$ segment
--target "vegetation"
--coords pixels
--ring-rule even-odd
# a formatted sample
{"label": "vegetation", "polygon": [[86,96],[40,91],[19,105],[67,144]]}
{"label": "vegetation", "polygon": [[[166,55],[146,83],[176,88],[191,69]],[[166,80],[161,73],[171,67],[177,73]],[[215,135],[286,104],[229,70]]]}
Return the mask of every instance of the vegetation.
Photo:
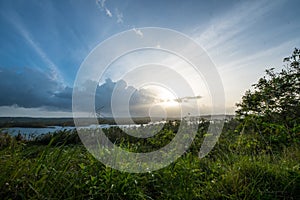
{"label": "vegetation", "polygon": [[[224,128],[218,142],[214,148],[206,157],[199,159],[198,152],[208,129],[209,122],[203,119],[199,124],[197,135],[191,146],[183,156],[169,166],[157,171],[139,174],[121,172],[107,167],[93,157],[82,145],[76,132],[64,131],[35,138],[31,141],[23,140],[21,136],[13,137],[7,134],[0,135],[0,195],[1,199],[300,199],[300,152],[299,69],[299,50],[295,49],[291,57],[285,59],[287,66],[280,73],[273,70],[267,70],[267,76],[259,80],[252,91],[247,91],[239,104],[236,118],[225,122]],[[177,131],[180,122],[176,121],[166,124],[154,137],[146,139],[137,139],[127,135],[120,129],[115,127],[105,130],[105,134],[116,144],[127,150],[135,152],[147,152],[165,145],[173,138]],[[144,127],[132,129],[133,133],[142,131]],[[158,127],[153,125],[151,130],[156,131]],[[190,127],[185,125],[186,130]]]}
{"label": "vegetation", "polygon": [[[169,166],[158,171],[141,174],[132,174],[118,171],[105,166],[88,153],[78,140],[76,133],[62,132],[53,136],[47,135],[32,141],[20,141],[8,135],[2,135],[1,140],[1,154],[0,196],[4,198],[23,199],[94,199],[208,199],[219,199],[223,198],[232,199],[277,199],[295,199],[300,196],[299,190],[300,184],[300,151],[298,143],[292,143],[282,149],[282,151],[271,154],[256,145],[260,138],[252,138],[237,134],[235,128],[238,122],[233,120],[225,124],[224,132],[214,150],[206,157],[202,159],[198,159],[198,153],[205,127],[202,125],[192,146],[182,157]],[[139,150],[143,150],[144,146],[139,143],[129,144],[124,140],[118,144],[132,151]],[[174,133],[163,129],[164,135],[167,142]],[[106,130],[115,134],[115,128]]]}
{"label": "vegetation", "polygon": [[237,112],[237,118],[242,122],[239,129],[242,133],[246,132],[251,133],[251,137],[260,137],[264,138],[263,145],[267,149],[271,146],[279,148],[298,140],[300,132],[300,54],[300,50],[296,48],[293,52],[291,56],[284,59],[286,64],[284,69],[279,72],[275,72],[273,68],[266,71],[266,76],[259,79],[258,83],[254,84],[254,91],[248,90],[242,98],[242,102],[237,104],[238,108]]}

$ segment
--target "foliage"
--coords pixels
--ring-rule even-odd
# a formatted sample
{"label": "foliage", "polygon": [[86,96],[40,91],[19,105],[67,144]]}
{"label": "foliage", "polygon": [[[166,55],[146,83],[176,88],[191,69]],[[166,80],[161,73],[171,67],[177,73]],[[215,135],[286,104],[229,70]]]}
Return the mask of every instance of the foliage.
{"label": "foliage", "polygon": [[252,140],[257,137],[257,142],[253,143],[251,148],[257,150],[261,148],[267,151],[271,149],[281,148],[294,142],[300,142],[300,64],[300,49],[295,49],[290,57],[285,58],[284,61],[286,63],[285,68],[276,73],[274,68],[266,70],[266,76],[259,79],[258,83],[254,84],[254,90],[248,90],[242,98],[241,102],[237,104],[238,108],[236,112],[238,119],[242,122],[237,129],[241,134],[245,133],[252,134]]}
{"label": "foliage", "polygon": [[[191,148],[180,158],[169,166],[157,171],[139,174],[132,174],[115,170],[105,166],[94,158],[80,143],[75,143],[77,136],[73,136],[76,132],[64,131],[49,140],[49,135],[44,135],[45,139],[39,137],[40,144],[36,141],[17,141],[16,137],[9,136],[1,137],[0,144],[5,143],[0,151],[0,166],[1,170],[0,181],[0,199],[127,199],[296,199],[300,197],[298,189],[300,185],[300,149],[295,143],[271,155],[266,152],[254,153],[261,150],[244,147],[241,141],[248,142],[256,138],[251,138],[246,135],[237,135],[235,130],[239,124],[235,119],[225,123],[224,130],[217,144],[211,153],[203,159],[198,159],[198,152],[207,128],[208,123],[202,122],[199,126],[199,131]],[[131,150],[143,148],[141,144],[134,142],[129,145],[127,141],[118,145]],[[160,134],[168,136],[176,130],[176,125],[168,124]],[[151,141],[155,147],[170,141],[169,137],[163,137],[159,140]],[[108,130],[107,134],[112,133],[116,128]]]}
{"label": "foliage", "polygon": [[287,127],[292,127],[295,123],[299,124],[300,120],[299,116],[300,112],[300,68],[299,64],[300,58],[300,49],[295,49],[291,56],[284,59],[287,64],[284,69],[279,72],[275,72],[273,68],[266,70],[266,76],[259,79],[258,83],[254,84],[254,91],[248,90],[242,98],[242,102],[237,104],[239,108],[236,113],[239,117],[243,118],[251,115],[264,117],[266,119],[270,122],[278,123],[279,124],[283,124]]}

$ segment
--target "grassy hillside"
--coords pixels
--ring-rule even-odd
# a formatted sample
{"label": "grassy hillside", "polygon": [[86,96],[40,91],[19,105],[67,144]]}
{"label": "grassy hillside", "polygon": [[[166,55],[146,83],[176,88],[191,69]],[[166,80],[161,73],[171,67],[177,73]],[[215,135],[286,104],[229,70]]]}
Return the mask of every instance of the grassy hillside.
{"label": "grassy hillside", "polygon": [[[25,141],[20,137],[11,137],[7,135],[1,135],[0,148],[0,167],[1,171],[0,180],[0,193],[1,199],[300,199],[300,193],[300,138],[299,134],[292,134],[292,139],[270,140],[269,136],[243,132],[243,124],[233,120],[226,123],[218,143],[210,154],[202,159],[198,159],[198,152],[207,129],[208,122],[203,122],[199,128],[197,135],[192,145],[184,155],[171,165],[157,171],[139,174],[121,172],[107,167],[98,161],[84,148],[75,132],[62,132],[37,138],[33,141]],[[120,146],[131,151],[143,151],[162,146],[170,141],[178,129],[174,124],[170,123],[153,138],[148,140],[133,140],[129,137],[123,137],[121,130],[114,128],[106,130],[106,134]]]}

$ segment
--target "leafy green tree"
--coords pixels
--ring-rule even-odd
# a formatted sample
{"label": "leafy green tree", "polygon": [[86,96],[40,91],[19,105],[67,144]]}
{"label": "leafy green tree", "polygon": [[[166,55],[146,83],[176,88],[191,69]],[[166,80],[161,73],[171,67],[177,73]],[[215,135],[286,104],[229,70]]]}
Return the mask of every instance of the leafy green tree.
{"label": "leafy green tree", "polygon": [[266,70],[266,75],[258,80],[258,82],[253,85],[253,89],[246,91],[241,102],[237,103],[238,108],[236,112],[237,119],[241,121],[242,133],[246,132],[249,133],[261,134],[263,137],[268,136],[267,141],[276,141],[277,143],[288,143],[292,141],[298,141],[300,133],[300,56],[300,49],[295,48],[292,55],[283,59],[284,67],[281,71],[276,72],[274,68]]}
{"label": "leafy green tree", "polygon": [[299,66],[300,58],[300,50],[296,48],[290,57],[284,58],[285,68],[279,72],[275,72],[273,68],[266,70],[266,76],[259,79],[258,83],[253,84],[254,90],[248,90],[242,98],[241,102],[237,104],[238,108],[236,112],[239,118],[244,118],[250,115],[258,116],[264,118],[270,122],[285,123],[285,125],[289,127],[294,125],[294,123],[299,123],[300,117],[300,64]]}

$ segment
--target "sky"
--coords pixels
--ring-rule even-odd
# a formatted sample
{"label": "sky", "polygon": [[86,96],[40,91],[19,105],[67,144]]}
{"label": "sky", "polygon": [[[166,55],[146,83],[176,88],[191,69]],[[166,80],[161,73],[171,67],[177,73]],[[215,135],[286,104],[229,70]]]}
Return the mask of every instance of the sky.
{"label": "sky", "polygon": [[[243,94],[263,75],[266,68],[274,67],[279,70],[283,65],[282,61],[284,57],[289,56],[295,47],[300,47],[300,24],[297,10],[300,5],[299,0],[239,1],[235,0],[221,1],[214,0],[208,1],[189,0],[185,1],[169,0],[160,1],[120,0],[65,0],[61,1],[49,0],[45,1],[35,0],[1,0],[0,6],[0,116],[62,117],[67,116],[72,116],[72,94],[80,66],[85,62],[92,51],[109,38],[124,31],[130,30],[143,38],[143,27],[159,27],[174,30],[185,35],[198,44],[207,54],[216,68],[223,84],[225,99],[225,112],[232,115],[236,109],[235,104],[240,101]],[[129,104],[134,107],[132,112],[139,112],[139,115],[157,110],[157,106],[163,107],[165,113],[174,112],[174,101],[177,107],[180,103],[195,100],[205,114],[211,109],[207,100],[210,91],[205,91],[205,87],[199,86],[199,91],[192,95],[180,93],[183,89],[175,83],[175,95],[163,88],[156,86],[142,86],[137,84],[139,80],[150,79],[164,69],[163,65],[152,66],[153,71],[143,71],[138,79],[128,73],[125,76],[122,70],[129,70],[128,66],[134,61],[136,65],[150,58],[165,60],[171,59],[172,55],[164,56],[164,51],[157,55],[152,52],[145,51],[141,53],[134,53],[113,63],[107,73],[105,78],[101,79],[96,87],[96,100],[105,115],[110,116],[112,111],[111,104],[112,95],[118,90],[117,97],[121,94],[125,96],[130,94],[134,96]],[[173,59],[173,63],[177,63],[177,72],[181,74],[186,68],[179,60]],[[192,79],[193,73],[188,71],[185,75],[187,80]],[[174,80],[177,75],[172,76],[166,71],[164,76]],[[196,87],[197,82],[186,81]],[[116,101],[120,108],[126,106]],[[148,105],[142,109],[136,110],[142,105]],[[200,79],[199,85],[204,85]],[[81,93],[87,96],[87,91]],[[162,113],[160,109],[156,113]]]}

